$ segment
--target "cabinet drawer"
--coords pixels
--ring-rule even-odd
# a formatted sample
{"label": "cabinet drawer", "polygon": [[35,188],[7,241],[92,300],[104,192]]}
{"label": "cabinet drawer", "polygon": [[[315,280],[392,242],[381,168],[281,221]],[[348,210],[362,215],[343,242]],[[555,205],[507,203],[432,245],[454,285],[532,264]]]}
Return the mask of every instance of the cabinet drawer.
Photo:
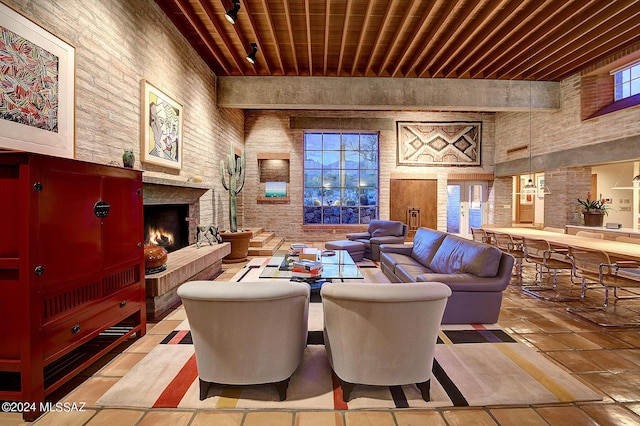
{"label": "cabinet drawer", "polygon": [[103,330],[116,324],[141,308],[141,292],[137,284],[130,288],[106,300],[98,306],[59,323],[43,332],[43,356],[46,365],[51,358],[65,353],[96,336]]}

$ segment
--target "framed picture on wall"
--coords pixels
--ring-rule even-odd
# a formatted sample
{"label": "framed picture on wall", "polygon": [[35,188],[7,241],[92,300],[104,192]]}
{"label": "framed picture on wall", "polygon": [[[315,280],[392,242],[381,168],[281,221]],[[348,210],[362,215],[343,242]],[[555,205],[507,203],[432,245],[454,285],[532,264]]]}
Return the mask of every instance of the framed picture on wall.
{"label": "framed picture on wall", "polygon": [[147,81],[142,79],[142,110],[143,116],[141,120],[141,161],[143,162],[181,170],[182,157],[183,131],[183,106]]}
{"label": "framed picture on wall", "polygon": [[75,48],[0,2],[0,61],[2,68],[0,75],[0,148],[12,149],[70,158],[75,157]]}

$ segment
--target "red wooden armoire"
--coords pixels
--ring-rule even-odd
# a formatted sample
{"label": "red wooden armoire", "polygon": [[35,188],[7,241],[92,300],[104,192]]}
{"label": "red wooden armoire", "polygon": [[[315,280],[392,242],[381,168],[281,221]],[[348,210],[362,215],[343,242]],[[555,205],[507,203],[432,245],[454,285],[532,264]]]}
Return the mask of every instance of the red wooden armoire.
{"label": "red wooden armoire", "polygon": [[29,402],[35,404],[22,414],[29,421],[39,416],[40,404],[48,395],[115,346],[134,334],[141,336],[146,332],[146,317],[144,279],[142,182],[140,171],[30,153],[0,152],[0,400]]}

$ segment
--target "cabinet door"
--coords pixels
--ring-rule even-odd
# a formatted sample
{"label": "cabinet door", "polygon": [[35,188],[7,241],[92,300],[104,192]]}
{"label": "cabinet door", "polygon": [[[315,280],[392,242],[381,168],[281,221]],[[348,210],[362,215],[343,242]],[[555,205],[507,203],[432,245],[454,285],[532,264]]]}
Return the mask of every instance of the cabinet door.
{"label": "cabinet door", "polygon": [[143,249],[137,245],[142,244],[144,239],[141,184],[139,180],[107,176],[103,178],[102,200],[110,205],[109,214],[102,220],[103,232],[103,242],[104,268],[110,268],[141,259]]}
{"label": "cabinet door", "polygon": [[32,272],[37,267],[42,268],[37,280],[40,285],[50,287],[89,275],[98,274],[101,268],[100,231],[100,220],[94,213],[94,206],[100,197],[100,177],[66,170],[45,169],[41,171],[37,179],[41,185],[41,190],[32,192],[37,217],[33,219],[37,232],[33,233],[36,256],[32,258]]}

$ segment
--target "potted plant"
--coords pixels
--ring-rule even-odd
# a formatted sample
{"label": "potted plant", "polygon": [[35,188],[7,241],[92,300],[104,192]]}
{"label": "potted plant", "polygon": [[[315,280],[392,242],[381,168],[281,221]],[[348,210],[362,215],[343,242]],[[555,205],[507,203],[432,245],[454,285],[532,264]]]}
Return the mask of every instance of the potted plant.
{"label": "potted plant", "polygon": [[585,200],[577,199],[578,202],[582,205],[583,209],[584,220],[585,226],[603,226],[604,215],[608,215],[608,210],[609,208],[606,204],[604,199],[594,200],[590,199],[591,195],[590,193],[587,193],[587,197]]}
{"label": "potted plant", "polygon": [[246,162],[244,149],[239,158],[235,158],[234,144],[232,142],[230,150],[231,151],[227,158],[226,165],[224,160],[220,161],[221,178],[223,186],[229,195],[229,231],[220,232],[223,241],[231,243],[231,253],[222,260],[228,263],[236,263],[244,261],[247,259],[251,236],[251,231],[239,230],[237,224],[237,195],[242,191],[245,181],[245,170]]}

